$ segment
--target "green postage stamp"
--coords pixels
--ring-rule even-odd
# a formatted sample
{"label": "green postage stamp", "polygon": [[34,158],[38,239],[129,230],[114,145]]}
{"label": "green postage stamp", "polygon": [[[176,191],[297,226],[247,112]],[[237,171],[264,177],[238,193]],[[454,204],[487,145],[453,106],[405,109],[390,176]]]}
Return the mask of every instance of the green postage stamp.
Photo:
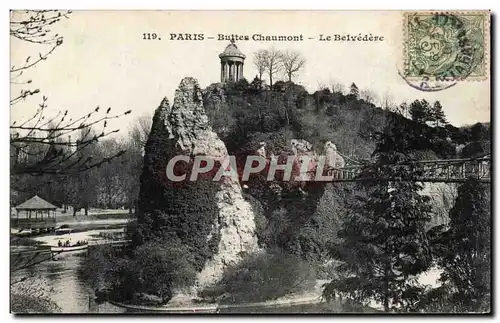
{"label": "green postage stamp", "polygon": [[489,66],[489,43],[490,11],[485,11],[415,12],[404,13],[404,50],[405,78],[410,79],[419,79],[426,78],[442,81],[481,80],[487,78]]}

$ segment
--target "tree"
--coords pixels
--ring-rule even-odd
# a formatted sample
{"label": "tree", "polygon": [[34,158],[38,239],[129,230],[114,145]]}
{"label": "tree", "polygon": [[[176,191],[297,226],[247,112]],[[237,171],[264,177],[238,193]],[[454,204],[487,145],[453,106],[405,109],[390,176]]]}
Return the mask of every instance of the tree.
{"label": "tree", "polygon": [[265,59],[265,64],[266,72],[268,73],[270,82],[269,83],[270,88],[272,89],[273,85],[273,78],[278,72],[282,70],[283,66],[282,62],[281,61],[281,52],[273,47],[268,50],[266,50]]}
{"label": "tree", "polygon": [[[107,208],[117,208],[122,202],[126,187],[121,179],[128,177],[126,181],[135,183],[134,182],[134,178],[127,176],[125,164],[126,156],[131,152],[127,151],[126,153],[112,162],[101,165],[93,175],[98,176],[99,188],[97,191],[97,199],[101,205]],[[111,156],[123,149],[124,142],[120,142],[115,138],[108,138],[100,143],[96,148],[96,154],[102,157]],[[138,184],[138,176],[135,180]],[[91,169],[88,173],[92,173]]]}
{"label": "tree", "polygon": [[[10,124],[11,170],[11,175],[16,176],[24,174],[36,175],[49,174],[69,174],[76,171],[84,171],[101,165],[107,160],[84,160],[76,158],[78,149],[83,149],[88,145],[119,130],[107,130],[108,121],[130,113],[130,111],[116,115],[110,115],[111,108],[107,109],[104,115],[99,115],[99,107],[88,113],[74,119],[68,115],[68,110],[60,111],[54,115],[46,115],[48,98],[44,95],[35,113],[24,120],[15,120]],[[31,55],[19,62],[20,57],[13,57],[10,72],[11,93],[17,93],[12,95],[10,101],[10,108],[14,109],[18,104],[28,104],[27,99],[41,93],[39,88],[30,88],[32,80],[22,78],[30,69],[47,60],[57,48],[63,45],[63,37],[52,31],[53,25],[70,17],[71,11],[43,10],[27,11],[17,11],[11,11],[10,31],[11,43],[13,47],[28,44],[39,46],[45,50],[38,53],[37,58],[33,59]],[[89,137],[84,141],[80,141],[78,146],[75,140],[79,131],[99,127],[101,127],[94,137]]]}
{"label": "tree", "polygon": [[406,102],[402,102],[396,109],[396,113],[397,113],[406,118],[410,117],[409,116],[409,107],[407,103]]}
{"label": "tree", "polygon": [[445,115],[441,105],[439,101],[435,101],[431,109],[430,113],[431,117],[431,121],[435,121],[435,127],[439,127],[440,124],[445,125],[447,124],[446,116]]}
{"label": "tree", "polygon": [[352,83],[350,87],[350,95],[351,95],[356,99],[360,98],[359,97],[359,90],[355,83]]}
{"label": "tree", "polygon": [[388,110],[389,111],[393,109],[394,103],[392,96],[388,93],[385,93],[381,101],[381,105],[384,110]]}
{"label": "tree", "polygon": [[134,144],[136,148],[141,148],[145,147],[151,128],[152,124],[152,116],[148,113],[143,114],[143,115],[136,117],[133,123],[131,128],[129,130],[129,135]]}
{"label": "tree", "polygon": [[433,229],[435,237],[434,243],[434,251],[438,258],[438,264],[444,270],[440,278],[444,286],[450,286],[451,296],[448,296],[451,302],[459,304],[464,311],[489,311],[491,304],[491,283],[490,279],[491,271],[491,216],[489,208],[489,201],[485,186],[475,179],[469,179],[459,187],[455,204],[450,211],[450,219],[449,228],[445,229],[444,224]]}
{"label": "tree", "polygon": [[250,88],[253,93],[257,93],[261,91],[263,88],[263,83],[262,79],[257,76],[256,76],[252,82],[251,81]]}
{"label": "tree", "polygon": [[[100,108],[74,119],[69,118],[67,110],[51,116],[45,114],[48,98],[43,96],[35,113],[26,119],[12,121],[10,127],[10,155],[11,191],[17,192],[19,188],[24,189],[30,183],[39,190],[41,186],[40,181],[48,179],[49,184],[57,179],[54,175],[68,175],[95,167],[106,161],[78,158],[79,151],[110,133],[118,131],[106,131],[107,121],[121,115],[111,115],[109,108],[103,116],[96,116]],[[28,103],[27,98],[35,99],[41,90],[32,86],[32,80],[24,78],[29,70],[50,58],[56,49],[63,45],[63,37],[52,31],[52,27],[62,20],[70,17],[72,11],[42,10],[13,10],[10,14],[10,28],[9,32],[12,47],[25,46],[31,49],[36,48],[41,51],[34,55],[30,55],[26,57],[13,56],[10,68],[10,78],[11,90],[10,109],[23,109]],[[40,262],[24,259],[18,259],[15,266],[11,266],[11,272],[34,266]],[[102,126],[101,132],[80,141],[77,148],[77,134],[81,131],[89,131],[98,125]]]}
{"label": "tree", "polygon": [[129,138],[125,143],[127,152],[121,157],[121,162],[123,169],[120,175],[121,186],[124,190],[126,195],[129,210],[130,214],[136,206],[139,193],[140,181],[140,177],[143,166],[143,158],[145,146],[151,130],[152,122],[152,118],[148,113],[137,118],[136,121],[129,130]]}
{"label": "tree", "polygon": [[386,312],[396,310],[409,311],[414,310],[423,287],[418,284],[416,276],[428,269],[431,263],[430,247],[426,235],[425,227],[430,219],[430,210],[429,197],[419,194],[423,187],[414,179],[421,174],[419,170],[404,166],[413,160],[410,154],[410,143],[413,139],[408,131],[398,123],[395,117],[386,128],[379,141],[374,154],[376,161],[370,165],[361,173],[358,188],[362,193],[356,196],[349,214],[345,219],[338,234],[341,242],[332,244],[330,255],[343,262],[337,269],[343,275],[327,284],[323,293],[328,300],[339,296],[366,304],[373,299],[382,304]]}
{"label": "tree", "polygon": [[[73,186],[71,200],[73,207],[73,216],[76,216],[76,213],[79,209],[84,208],[85,215],[88,215],[88,211],[92,203],[96,202],[98,198],[99,178],[97,169],[93,167],[85,171],[76,172],[72,172],[70,177],[72,180]],[[79,160],[93,160],[99,158],[99,154],[97,142],[93,141],[89,141],[88,137],[95,137],[95,136],[91,128],[80,130],[79,138],[76,140],[77,146],[75,149],[76,154],[75,157]],[[101,160],[111,161],[111,158],[103,157]]]}
{"label": "tree", "polygon": [[262,77],[266,70],[267,59],[268,51],[266,50],[260,50],[256,52],[255,51],[253,58],[253,63],[258,72],[258,79],[262,81]]}
{"label": "tree", "polygon": [[491,137],[491,133],[489,125],[478,122],[477,123],[471,126],[470,129],[470,136],[472,141],[478,141],[489,140]]}
{"label": "tree", "polygon": [[429,119],[430,111],[430,104],[424,99],[422,100],[416,100],[411,103],[409,108],[410,110],[410,114],[413,121],[420,123],[424,123]]}
{"label": "tree", "polygon": [[341,83],[337,81],[333,80],[330,81],[331,87],[331,89],[332,93],[343,94],[344,94],[345,88],[345,86]]}
{"label": "tree", "polygon": [[[67,110],[51,115],[47,114],[48,100],[47,96],[42,96],[36,110],[32,115],[20,120],[10,120],[10,157],[11,193],[39,191],[58,181],[68,182],[77,173],[92,169],[108,161],[108,159],[95,159],[82,157],[81,152],[102,138],[119,130],[108,130],[107,125],[108,121],[130,113],[130,111],[112,116],[110,107],[103,114],[98,107],[78,117],[71,118]],[[52,30],[55,25],[71,16],[71,11],[45,10],[11,10],[10,15],[9,33],[12,48],[36,49],[36,54],[23,57],[16,55],[11,56],[10,75],[11,94],[10,109],[25,109],[37,99],[41,92],[39,88],[34,88],[32,80],[24,77],[34,68],[51,57],[57,48],[63,45],[63,37]],[[30,273],[18,277],[11,274],[12,299],[22,300],[35,306],[36,310],[45,309],[52,312],[53,304],[49,304],[32,289],[20,288],[14,286],[33,277]],[[51,255],[40,251],[25,257],[19,255],[12,255],[10,273],[17,274],[20,270],[31,268],[44,261],[51,259]],[[77,135],[81,132],[91,133],[94,128],[99,128],[99,132],[86,136],[83,140]],[[70,190],[62,189],[62,194]]]}
{"label": "tree", "polygon": [[300,69],[304,67],[306,60],[301,56],[300,52],[294,51],[286,51],[281,54],[280,58],[284,70],[289,82],[291,82],[293,77],[298,73]]}
{"label": "tree", "polygon": [[365,89],[360,92],[360,98],[364,100],[365,102],[370,103],[374,103],[376,99],[376,94],[372,91]]}

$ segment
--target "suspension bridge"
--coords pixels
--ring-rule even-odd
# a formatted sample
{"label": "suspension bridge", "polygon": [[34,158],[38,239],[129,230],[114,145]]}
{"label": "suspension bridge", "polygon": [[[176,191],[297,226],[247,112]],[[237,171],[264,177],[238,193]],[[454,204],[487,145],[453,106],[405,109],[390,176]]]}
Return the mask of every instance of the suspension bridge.
{"label": "suspension bridge", "polygon": [[[457,183],[465,182],[468,179],[473,178],[483,183],[491,183],[491,156],[488,154],[480,157],[464,159],[431,160],[427,160],[404,164],[398,164],[397,167],[407,167],[409,172],[419,171],[420,175],[413,178],[412,180],[420,182],[434,182]],[[329,174],[333,177],[333,182],[350,182],[364,180],[359,176],[365,166],[357,165],[353,165],[331,170]],[[386,179],[390,181],[395,179]]]}

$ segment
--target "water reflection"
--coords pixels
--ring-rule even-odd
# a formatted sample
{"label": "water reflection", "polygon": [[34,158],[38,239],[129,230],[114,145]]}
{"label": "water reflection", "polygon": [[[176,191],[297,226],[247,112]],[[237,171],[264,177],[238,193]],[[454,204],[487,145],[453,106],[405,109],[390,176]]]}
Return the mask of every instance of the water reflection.
{"label": "water reflection", "polygon": [[110,304],[96,304],[93,300],[93,292],[89,286],[78,277],[78,269],[83,259],[80,254],[68,254],[63,256],[59,256],[56,260],[47,261],[38,265],[36,269],[41,278],[46,280],[50,285],[51,290],[49,295],[50,299],[58,305],[63,313],[73,313],[106,312],[119,313],[125,311]]}
{"label": "water reflection", "polygon": [[87,283],[80,278],[78,274],[78,270],[86,255],[86,251],[81,253],[70,253],[57,255],[55,260],[48,260],[17,273],[15,273],[13,279],[24,277],[29,277],[29,281],[33,282],[38,286],[42,287],[45,295],[60,307],[62,313],[123,313],[125,310],[109,304],[96,304],[93,299],[94,292]]}

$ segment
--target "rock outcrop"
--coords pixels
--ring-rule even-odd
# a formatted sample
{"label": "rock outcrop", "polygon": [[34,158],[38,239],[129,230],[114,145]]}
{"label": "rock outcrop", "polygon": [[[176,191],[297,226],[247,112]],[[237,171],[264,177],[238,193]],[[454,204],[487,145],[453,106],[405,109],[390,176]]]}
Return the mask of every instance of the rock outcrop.
{"label": "rock outcrop", "polygon": [[432,209],[431,222],[430,220],[429,227],[445,224],[446,226],[449,222],[449,212],[453,206],[457,197],[457,193],[458,185],[453,183],[423,183],[423,188],[420,194],[430,197],[430,202]]}
{"label": "rock outcrop", "polygon": [[324,149],[325,151],[326,163],[325,163],[327,167],[336,168],[336,169],[345,167],[345,162],[344,158],[340,155],[335,144],[328,140],[325,144]]}
{"label": "rock outcrop", "polygon": [[[169,214],[166,210],[175,210],[177,200],[167,200],[169,190],[188,190],[202,184],[196,181],[188,183],[173,183],[166,175],[166,167],[169,160],[178,155],[189,156],[191,160],[196,156],[203,155],[221,159],[228,155],[225,145],[211,128],[203,106],[202,93],[197,81],[189,77],[182,80],[176,92],[173,107],[169,106],[168,100],[164,99],[155,113],[151,133],[146,146],[143,174],[141,178],[141,187],[138,223],[152,223],[149,227],[160,226],[169,221]],[[244,254],[258,250],[257,237],[255,231],[254,213],[250,204],[243,198],[240,184],[229,177],[224,177],[219,181],[207,180],[215,187],[207,193],[215,205],[214,212],[207,212],[206,217],[215,217],[208,219],[211,226],[206,233],[206,240],[200,243],[209,244],[214,241],[215,249],[205,262],[198,276],[197,287],[202,288],[215,282],[220,279],[226,266],[238,262]],[[186,207],[180,203],[195,204],[201,202],[187,197],[187,201],[179,201],[179,207]],[[198,223],[186,223],[187,226],[199,226]],[[165,220],[157,220],[159,213]],[[200,219],[205,220],[202,214]],[[203,214],[204,209],[200,209]]]}

